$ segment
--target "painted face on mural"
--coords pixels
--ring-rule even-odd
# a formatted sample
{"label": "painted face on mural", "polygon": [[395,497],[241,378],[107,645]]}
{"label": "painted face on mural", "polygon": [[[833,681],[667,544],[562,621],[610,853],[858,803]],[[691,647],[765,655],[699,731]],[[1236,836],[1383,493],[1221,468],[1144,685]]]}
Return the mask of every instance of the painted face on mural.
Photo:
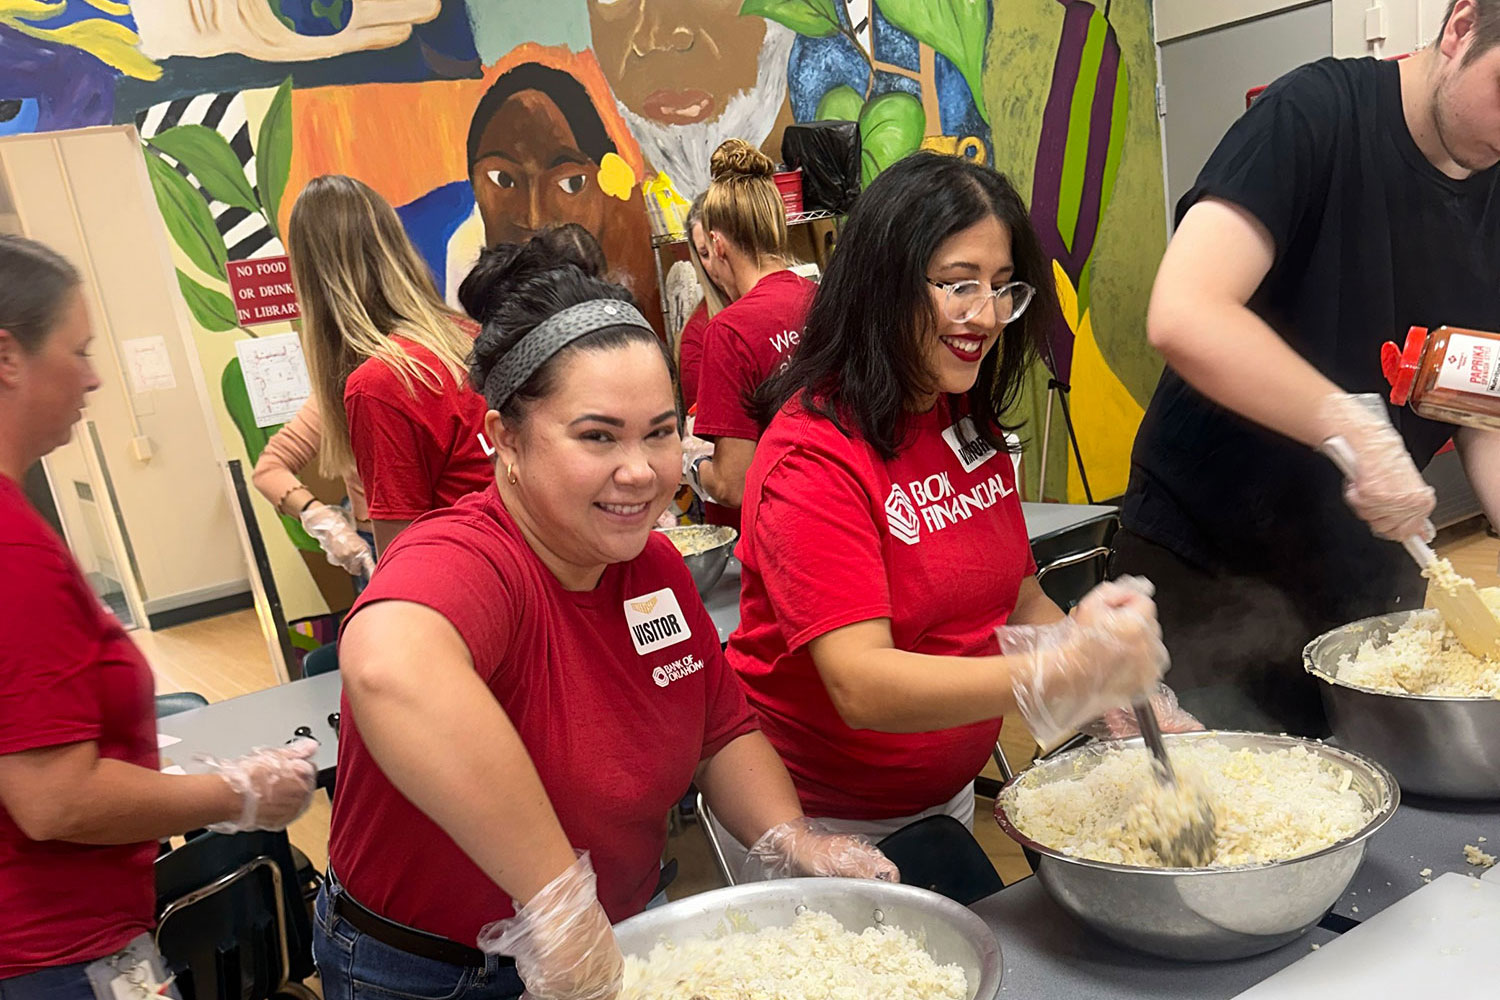
{"label": "painted face on mural", "polygon": [[484,224],[487,244],[522,242],[549,225],[575,221],[601,238],[608,197],[599,187],[599,165],[582,152],[566,117],[551,97],[532,89],[514,94],[496,112],[483,132],[478,156],[471,168],[471,180]]}
{"label": "painted face on mural", "polygon": [[622,113],[653,166],[671,176],[680,192],[691,197],[707,188],[709,155],[725,138],[740,137],[758,146],[770,135],[785,98],[787,62],[795,36],[789,29],[756,16],[739,16],[740,0],[588,0],[593,46]]}

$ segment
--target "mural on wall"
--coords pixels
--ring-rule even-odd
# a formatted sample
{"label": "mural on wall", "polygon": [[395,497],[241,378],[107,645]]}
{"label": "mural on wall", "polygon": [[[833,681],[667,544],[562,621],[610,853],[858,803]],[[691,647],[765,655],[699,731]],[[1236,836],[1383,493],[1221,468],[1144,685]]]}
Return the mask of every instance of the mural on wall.
{"label": "mural on wall", "polygon": [[[254,427],[233,344],[244,337],[289,332],[288,323],[240,328],[225,277],[228,262],[283,254],[281,236],[296,196],[311,177],[335,171],[364,179],[391,202],[449,297],[484,244],[524,238],[547,224],[578,221],[599,237],[616,279],[629,286],[656,324],[661,312],[646,201],[694,195],[707,186],[709,154],[726,137],[748,138],[776,158],[788,123],[837,118],[860,123],[866,180],[914,149],[926,148],[990,163],[1012,176],[1030,203],[1064,304],[1051,332],[1060,378],[1071,381],[1073,409],[1095,496],[1117,495],[1124,488],[1130,443],[1160,366],[1144,337],[1145,303],[1166,234],[1149,4],[1144,0],[487,0],[212,0],[213,18],[197,18],[201,0],[0,0],[0,135],[133,122],[162,216],[228,454],[253,463],[273,429]],[[317,566],[322,556],[296,523],[256,506],[283,601],[292,619],[342,605]],[[1039,371],[1024,399],[1030,494],[1036,496],[1047,379]],[[1066,458],[1061,424],[1055,420],[1046,468],[1048,499],[1081,499],[1081,485]]]}
{"label": "mural on wall", "polygon": [[794,27],[755,16],[741,16],[741,0],[587,0],[592,45],[619,109],[652,169],[669,177],[678,192],[689,200],[708,187],[710,153],[726,139],[737,136],[778,156],[788,84],[788,61],[796,37]]}

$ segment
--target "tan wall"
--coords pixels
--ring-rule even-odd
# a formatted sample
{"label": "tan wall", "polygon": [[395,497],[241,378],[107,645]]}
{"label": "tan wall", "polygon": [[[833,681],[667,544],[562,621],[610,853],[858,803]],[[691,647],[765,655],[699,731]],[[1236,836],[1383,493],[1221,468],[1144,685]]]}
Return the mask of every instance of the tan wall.
{"label": "tan wall", "polygon": [[[94,356],[105,386],[91,397],[85,419],[94,424],[134,555],[142,597],[148,613],[249,589],[246,566],[218,460],[219,454],[204,398],[160,217],[150,193],[133,129],[121,127],[21,137],[0,143],[0,152],[24,233],[59,250],[82,270],[96,339]],[[165,338],[176,388],[135,392],[121,363],[120,341],[151,336]],[[61,510],[72,532],[80,517],[71,483],[58,481],[86,474],[88,451],[75,443],[49,464]],[[148,440],[151,456],[142,462],[131,451],[138,436]]]}

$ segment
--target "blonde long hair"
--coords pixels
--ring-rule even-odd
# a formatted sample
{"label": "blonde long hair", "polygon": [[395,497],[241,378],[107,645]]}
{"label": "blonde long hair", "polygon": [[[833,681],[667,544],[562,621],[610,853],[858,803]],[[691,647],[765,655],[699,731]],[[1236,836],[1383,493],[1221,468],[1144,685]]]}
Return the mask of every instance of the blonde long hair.
{"label": "blonde long hair", "polygon": [[767,258],[789,265],[795,260],[790,250],[785,207],[773,178],[775,167],[768,157],[743,140],[732,138],[722,143],[711,156],[712,182],[703,197],[702,218],[705,230],[720,233],[741,251],[749,255],[758,265]]}
{"label": "blonde long hair", "polygon": [[294,283],[301,304],[303,348],[323,424],[319,466],[325,476],[347,475],[355,468],[343,398],[346,380],[365,359],[378,358],[399,376],[408,393],[415,396],[415,382],[435,392],[444,389],[444,373],[414,358],[391,338],[394,333],[431,350],[455,385],[463,386],[472,340],[459,325],[459,314],[444,304],[426,267],[387,200],[361,181],[344,175],[325,175],[310,180],[296,201],[288,225],[288,246]]}

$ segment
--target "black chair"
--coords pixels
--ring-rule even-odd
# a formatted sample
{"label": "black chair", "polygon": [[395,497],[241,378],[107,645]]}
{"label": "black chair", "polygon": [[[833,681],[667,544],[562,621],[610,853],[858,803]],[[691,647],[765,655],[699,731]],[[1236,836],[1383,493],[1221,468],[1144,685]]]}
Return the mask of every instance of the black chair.
{"label": "black chair", "polygon": [[1004,883],[983,849],[969,829],[951,816],[935,815],[914,822],[880,840],[876,846],[900,869],[902,883],[926,888],[967,906],[1004,888]]}
{"label": "black chair", "polygon": [[331,642],[308,652],[304,657],[302,662],[304,677],[310,677],[337,671],[338,667],[337,642]]}
{"label": "black chair", "polygon": [[207,706],[209,703],[206,697],[195,692],[187,691],[156,695],[155,700],[155,714],[158,719],[198,708]]}
{"label": "black chair", "polygon": [[280,996],[308,1000],[317,996],[300,983],[314,971],[311,947],[311,919],[295,889],[297,876],[286,833],[255,832],[230,835],[203,833],[156,861],[157,925],[155,940],[184,1000],[269,1000]]}
{"label": "black chair", "polygon": [[1119,526],[1119,515],[1112,511],[1073,526],[1033,540],[1032,551],[1038,568],[1037,579],[1043,590],[1064,611],[1070,610],[1091,589],[1106,578],[1113,538]]}

